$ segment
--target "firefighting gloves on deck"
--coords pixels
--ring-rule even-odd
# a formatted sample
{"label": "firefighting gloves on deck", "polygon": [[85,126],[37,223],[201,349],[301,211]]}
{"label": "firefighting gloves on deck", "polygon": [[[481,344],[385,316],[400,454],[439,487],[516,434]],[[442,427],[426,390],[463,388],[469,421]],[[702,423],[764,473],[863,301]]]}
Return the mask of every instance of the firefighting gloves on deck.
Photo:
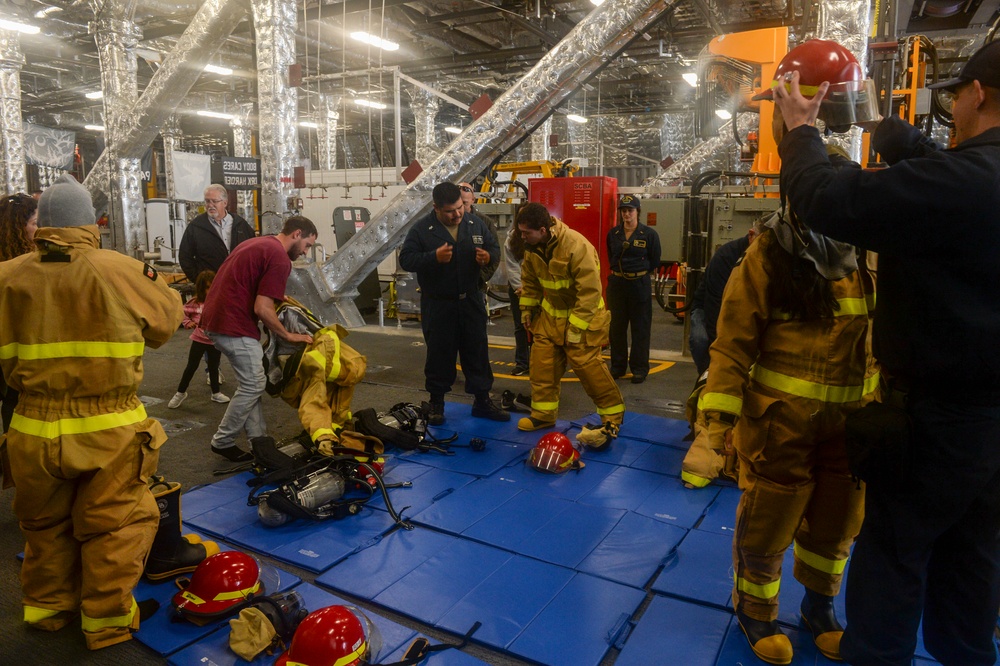
{"label": "firefighting gloves on deck", "polygon": [[207,557],[219,552],[219,546],[213,541],[203,541],[196,535],[181,535],[181,528],[180,483],[165,481],[163,477],[153,476],[150,481],[150,490],[153,494],[160,512],[160,521],[145,568],[144,575],[149,581],[158,582],[176,576],[182,573],[194,571],[198,564]]}
{"label": "firefighting gloves on deck", "polygon": [[613,439],[617,438],[620,426],[609,421],[598,428],[594,428],[590,426],[584,426],[581,431],[576,436],[576,440],[582,444],[592,449],[599,451],[605,450],[610,444]]}
{"label": "firefighting gloves on deck", "polygon": [[297,592],[292,591],[286,593],[260,597],[253,600],[251,606],[241,609],[237,618],[229,620],[230,627],[229,646],[232,651],[246,661],[252,661],[263,652],[270,654],[284,650],[290,643],[297,627],[308,614],[302,598]]}

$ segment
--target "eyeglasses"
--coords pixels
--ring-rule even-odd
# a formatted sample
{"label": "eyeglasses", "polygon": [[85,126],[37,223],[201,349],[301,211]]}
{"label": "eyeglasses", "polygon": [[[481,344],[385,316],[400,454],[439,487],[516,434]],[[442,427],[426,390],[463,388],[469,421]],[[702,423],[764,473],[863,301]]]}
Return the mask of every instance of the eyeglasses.
{"label": "eyeglasses", "polygon": [[474,191],[471,187],[467,186],[460,186],[461,191],[470,193]]}
{"label": "eyeglasses", "polygon": [[218,204],[227,201],[226,199],[205,199],[205,203],[208,204]]}

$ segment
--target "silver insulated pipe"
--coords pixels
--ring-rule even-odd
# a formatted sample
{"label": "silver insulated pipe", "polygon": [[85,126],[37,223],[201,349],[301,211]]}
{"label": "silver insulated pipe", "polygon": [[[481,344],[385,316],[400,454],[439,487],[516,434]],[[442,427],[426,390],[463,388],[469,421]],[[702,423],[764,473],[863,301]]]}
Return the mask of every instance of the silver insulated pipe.
{"label": "silver insulated pipe", "polygon": [[18,32],[0,29],[0,174],[5,194],[10,194],[27,191],[25,167],[24,133],[21,115],[21,105],[20,71],[24,62],[24,57],[20,49]]}

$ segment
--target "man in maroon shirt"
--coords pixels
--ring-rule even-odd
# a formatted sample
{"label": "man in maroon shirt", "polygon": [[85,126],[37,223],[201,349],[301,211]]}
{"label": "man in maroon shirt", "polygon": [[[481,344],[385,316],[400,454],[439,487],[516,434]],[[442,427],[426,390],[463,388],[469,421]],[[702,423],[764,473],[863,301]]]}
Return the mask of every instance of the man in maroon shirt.
{"label": "man in maroon shirt", "polygon": [[313,222],[301,215],[287,218],[281,233],[249,240],[240,244],[222,264],[208,294],[202,316],[202,326],[217,348],[228,358],[238,381],[238,387],[212,440],[212,451],[234,462],[249,461],[253,456],[235,445],[235,437],[245,428],[248,439],[266,434],[261,403],[266,384],[258,322],[262,322],[272,333],[289,342],[312,342],[311,335],[289,333],[277,318],[274,305],[284,299],[286,283],[291,271],[291,262],[306,252],[316,242],[317,230]]}

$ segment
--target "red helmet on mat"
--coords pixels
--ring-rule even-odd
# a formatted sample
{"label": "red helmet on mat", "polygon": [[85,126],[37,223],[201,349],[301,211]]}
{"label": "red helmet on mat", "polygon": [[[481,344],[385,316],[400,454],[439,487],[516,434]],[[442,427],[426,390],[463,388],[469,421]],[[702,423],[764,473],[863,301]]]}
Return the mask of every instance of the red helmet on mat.
{"label": "red helmet on mat", "polygon": [[265,593],[260,567],[253,557],[238,551],[226,551],[209,556],[198,565],[186,587],[173,596],[172,604],[179,613],[192,620],[208,619],[225,614],[245,600]]}
{"label": "red helmet on mat", "polygon": [[538,443],[531,453],[528,462],[531,466],[542,471],[554,473],[560,473],[581,468],[585,465],[580,459],[579,453],[565,434],[556,432],[547,434],[541,437]]}
{"label": "red helmet on mat", "polygon": [[873,82],[865,78],[863,70],[854,55],[843,46],[833,41],[814,39],[802,43],[789,51],[777,66],[773,80],[767,88],[752,99],[759,100],[773,100],[773,87],[785,83],[793,71],[798,71],[800,92],[806,97],[815,97],[822,82],[829,82],[830,86],[821,105],[819,117],[829,127],[835,131],[844,131],[853,123],[877,120],[879,116],[877,105],[878,101]]}
{"label": "red helmet on mat", "polygon": [[322,608],[311,613],[303,620],[296,630],[289,649],[277,659],[274,666],[358,666],[376,661],[381,647],[381,637],[376,626],[359,610],[351,607],[336,605]]}

